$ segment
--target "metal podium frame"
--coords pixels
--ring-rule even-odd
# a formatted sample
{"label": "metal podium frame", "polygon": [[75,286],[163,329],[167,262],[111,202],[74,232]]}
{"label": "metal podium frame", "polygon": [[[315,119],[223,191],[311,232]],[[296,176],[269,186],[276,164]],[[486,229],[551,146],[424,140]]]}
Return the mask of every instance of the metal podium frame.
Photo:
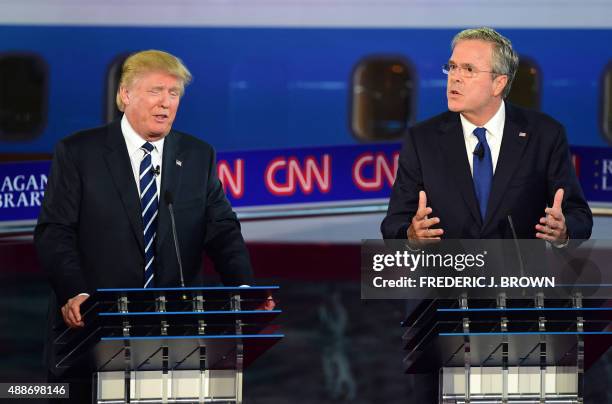
{"label": "metal podium frame", "polygon": [[408,353],[404,360],[406,373],[439,373],[438,404],[511,403],[584,403],[585,335],[612,335],[607,329],[612,319],[612,307],[606,307],[603,299],[584,299],[579,294],[567,299],[545,299],[541,293],[530,299],[508,299],[502,294],[496,299],[468,299],[464,296],[453,300],[423,300],[402,324],[409,329],[403,334],[404,348]]}
{"label": "metal podium frame", "polygon": [[54,342],[59,353],[56,365],[58,369],[68,369],[74,366],[93,366],[92,379],[93,394],[92,401],[99,404],[130,403],[242,403],[243,370],[284,336],[277,332],[278,326],[272,322],[282,311],[261,309],[269,295],[277,290],[278,286],[258,286],[254,287],[212,287],[100,289],[81,307],[86,326],[81,330],[65,329]]}

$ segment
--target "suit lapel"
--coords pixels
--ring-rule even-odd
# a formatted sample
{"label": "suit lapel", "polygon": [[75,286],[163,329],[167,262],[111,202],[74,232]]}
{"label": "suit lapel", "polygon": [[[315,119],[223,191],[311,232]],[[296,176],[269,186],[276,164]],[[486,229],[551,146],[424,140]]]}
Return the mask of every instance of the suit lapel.
{"label": "suit lapel", "polygon": [[447,174],[448,178],[454,179],[460,193],[470,212],[480,227],[482,225],[482,221],[476,197],[471,173],[469,163],[466,158],[465,143],[459,115],[455,113],[451,113],[446,121],[441,124],[440,129],[440,143],[442,151],[448,170]]}
{"label": "suit lapel", "polygon": [[123,138],[120,125],[120,121],[115,121],[108,126],[108,132],[106,142],[107,149],[104,156],[108,168],[118,192],[133,231],[141,251],[144,255],[143,225],[142,222],[140,200],[125,142]]}
{"label": "suit lapel", "polygon": [[514,173],[519,166],[524,149],[528,142],[529,137],[524,135],[519,137],[520,133],[525,131],[526,120],[518,111],[506,103],[506,115],[502,140],[500,151],[493,180],[487,208],[487,214],[484,222],[485,226],[491,221],[499,206],[504,196],[504,194]]}
{"label": "suit lapel", "polygon": [[180,135],[174,131],[165,137],[162,161],[162,174],[160,198],[158,224],[157,245],[158,251],[170,231],[171,227],[169,212],[165,196],[168,191],[171,194],[175,203],[180,183],[182,168],[182,156],[183,152],[180,142]]}

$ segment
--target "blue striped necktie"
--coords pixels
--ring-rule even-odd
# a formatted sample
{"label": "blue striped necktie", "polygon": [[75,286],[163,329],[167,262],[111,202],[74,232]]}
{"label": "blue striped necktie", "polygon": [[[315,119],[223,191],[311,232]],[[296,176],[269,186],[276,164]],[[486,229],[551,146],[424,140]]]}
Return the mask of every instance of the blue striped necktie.
{"label": "blue striped necktie", "polygon": [[473,155],[473,178],[476,194],[479,204],[482,219],[484,220],[486,216],[487,207],[493,176],[493,169],[491,152],[486,139],[486,129],[483,127],[479,127],[474,130],[473,134],[478,138],[478,143]]}
{"label": "blue striped necktie", "polygon": [[145,280],[144,287],[154,287],[155,247],[155,242],[157,227],[158,204],[157,189],[152,161],[151,157],[151,153],[155,146],[148,142],[141,147],[145,154],[140,165],[140,175],[139,179],[140,187],[140,195],[144,233],[145,257]]}

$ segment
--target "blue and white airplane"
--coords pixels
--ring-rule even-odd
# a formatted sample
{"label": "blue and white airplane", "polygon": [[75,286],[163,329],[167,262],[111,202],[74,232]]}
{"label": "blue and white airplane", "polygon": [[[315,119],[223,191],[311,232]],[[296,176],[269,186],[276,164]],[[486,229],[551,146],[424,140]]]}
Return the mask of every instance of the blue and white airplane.
{"label": "blue and white airplane", "polygon": [[[5,0],[0,7],[0,158],[6,162],[50,155],[57,141],[76,130],[104,124],[118,116],[114,103],[118,72],[126,55],[142,49],[162,49],[181,57],[194,75],[194,81],[186,90],[174,127],[212,143],[221,152],[248,153],[261,150],[282,150],[289,168],[290,151],[314,147],[318,150],[358,146],[360,151],[389,142],[399,142],[408,125],[446,110],[445,81],[441,68],[450,55],[450,40],[462,27],[491,25],[510,38],[524,61],[511,99],[549,113],[565,125],[571,146],[610,147],[612,138],[612,3],[591,0],[572,2],[470,0],[459,5],[454,1],[284,0],[187,0],[172,2],[39,0],[32,2]],[[362,238],[376,238],[386,196],[348,204],[342,196],[309,200],[308,192],[304,197],[271,206],[246,206],[242,211],[247,239],[355,242]],[[324,195],[325,172],[305,172],[320,183],[311,196]],[[334,213],[321,219],[294,218],[315,213]],[[228,168],[238,168],[233,160],[227,167],[226,182],[237,181]],[[392,154],[381,169],[393,170]],[[317,159],[316,168],[324,170],[322,157]],[[332,180],[351,182],[349,175]],[[292,220],[276,220],[281,216],[293,216]],[[385,179],[378,171],[381,187]]]}

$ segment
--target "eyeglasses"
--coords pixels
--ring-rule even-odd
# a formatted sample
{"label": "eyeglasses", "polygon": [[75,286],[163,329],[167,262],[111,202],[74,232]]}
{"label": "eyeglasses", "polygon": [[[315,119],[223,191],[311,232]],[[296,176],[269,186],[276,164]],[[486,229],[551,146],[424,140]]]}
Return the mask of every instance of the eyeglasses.
{"label": "eyeglasses", "polygon": [[499,75],[500,74],[493,71],[489,71],[479,70],[473,66],[469,65],[470,64],[460,66],[453,63],[447,63],[442,66],[442,72],[447,75],[458,72],[460,73],[462,77],[467,78],[471,78],[475,77],[479,73],[491,73],[495,75]]}

